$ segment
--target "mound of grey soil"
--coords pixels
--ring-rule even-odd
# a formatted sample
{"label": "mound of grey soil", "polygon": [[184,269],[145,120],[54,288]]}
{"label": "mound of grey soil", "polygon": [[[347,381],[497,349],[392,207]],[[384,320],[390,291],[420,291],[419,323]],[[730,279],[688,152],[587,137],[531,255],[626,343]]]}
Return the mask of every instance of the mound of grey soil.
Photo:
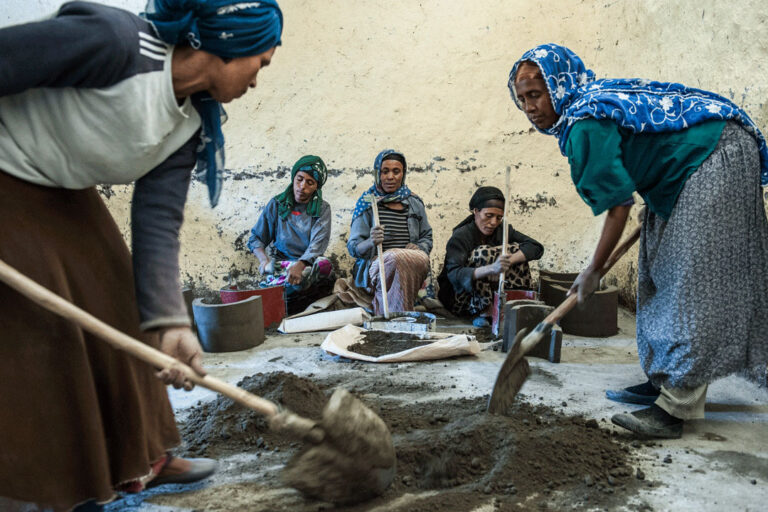
{"label": "mound of grey soil", "polygon": [[[297,446],[292,439],[273,434],[263,416],[224,397],[219,397],[211,402],[199,405],[192,410],[187,419],[179,428],[187,453],[206,456],[219,456],[256,449],[271,449],[275,447]],[[260,373],[243,379],[237,385],[246,390],[289,409],[303,417],[320,420],[324,406],[328,398],[325,391],[309,380],[284,371],[265,374]]]}
{"label": "mound of grey soil", "polygon": [[488,501],[491,495],[500,506],[514,504],[536,495],[538,502],[546,502],[562,494],[569,495],[568,507],[576,500],[586,499],[585,506],[610,501],[615,493],[625,493],[636,485],[628,447],[613,440],[609,432],[600,429],[595,420],[566,416],[548,407],[517,404],[508,412],[509,416],[493,416],[485,413],[485,399],[465,399],[414,404],[406,406],[391,404],[381,406],[380,414],[395,435],[398,466],[398,476],[388,494],[394,496],[409,492],[432,489],[441,491],[441,498],[430,497],[406,508],[410,511],[467,510]]}
{"label": "mound of grey soil", "polygon": [[[397,454],[397,477],[384,495],[370,502],[338,510],[360,512],[383,506],[392,511],[425,512],[469,510],[481,504],[493,501],[498,510],[582,508],[609,508],[627,503],[626,498],[635,493],[641,483],[634,476],[632,446],[601,429],[596,421],[579,416],[567,416],[549,407],[517,402],[503,417],[485,414],[487,397],[411,403],[370,398],[367,394],[361,399],[382,418],[392,432]],[[195,408],[181,429],[188,455],[218,456],[238,452],[256,452],[279,449],[286,457],[299,452],[300,443],[271,434],[263,418],[226,399],[220,398]],[[339,377],[316,383],[285,372],[250,376],[239,383],[241,387],[279,403],[306,417],[319,419],[329,389],[339,384]],[[290,510],[300,512],[319,509],[317,502],[306,501],[306,506],[285,508],[278,501],[270,505],[270,510]],[[393,500],[407,494],[430,493],[435,493],[394,507]],[[388,394],[388,385],[366,384],[366,391],[375,394]]]}

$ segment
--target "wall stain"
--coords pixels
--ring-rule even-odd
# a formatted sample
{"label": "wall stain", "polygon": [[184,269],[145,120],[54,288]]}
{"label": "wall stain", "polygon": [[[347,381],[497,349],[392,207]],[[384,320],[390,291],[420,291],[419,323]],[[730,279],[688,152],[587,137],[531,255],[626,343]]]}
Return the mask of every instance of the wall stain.
{"label": "wall stain", "polygon": [[[222,174],[223,181],[245,181],[249,180],[264,181],[270,178],[278,180],[290,177],[291,167],[280,166],[275,169],[263,169],[256,167],[250,167],[237,170],[225,169]],[[457,155],[455,166],[447,167],[430,162],[425,165],[416,164],[408,165],[407,174],[416,174],[449,172],[457,170],[461,173],[467,173],[486,168],[486,166],[473,164],[478,159],[471,157],[460,161]],[[372,177],[372,168],[367,167],[363,168],[328,168],[328,178],[341,176],[348,177],[353,175],[357,178]],[[195,171],[193,178],[196,182],[205,183],[205,176]],[[438,163],[447,160],[443,157],[437,156],[432,159]],[[114,194],[109,190],[105,190],[104,194]],[[356,189],[358,183],[354,183],[351,188]]]}
{"label": "wall stain", "polygon": [[[339,256],[335,252],[325,256],[330,260],[337,278],[347,278],[350,274],[348,270],[341,264]],[[351,265],[350,268],[351,271]]]}
{"label": "wall stain", "polygon": [[545,207],[557,207],[557,200],[553,197],[548,197],[546,194],[538,193],[535,196],[526,198],[527,197],[516,196],[512,197],[511,201],[516,207],[518,212],[522,214],[530,214],[535,210]]}
{"label": "wall stain", "polygon": [[243,252],[250,253],[250,252],[246,245],[249,233],[250,233],[250,228],[240,233],[233,243],[234,248],[236,252]]}

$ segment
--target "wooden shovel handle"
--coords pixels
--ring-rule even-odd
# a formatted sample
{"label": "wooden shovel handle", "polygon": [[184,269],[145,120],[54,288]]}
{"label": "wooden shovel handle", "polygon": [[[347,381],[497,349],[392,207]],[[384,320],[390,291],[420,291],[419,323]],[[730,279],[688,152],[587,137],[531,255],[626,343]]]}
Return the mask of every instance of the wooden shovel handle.
{"label": "wooden shovel handle", "polygon": [[[511,166],[506,166],[505,189],[505,201],[502,225],[503,229],[502,238],[502,250],[501,255],[503,256],[507,254],[508,236],[508,212],[509,210],[508,205],[510,201],[511,191],[510,180],[511,182]],[[501,297],[504,297],[504,290],[505,272],[500,272],[499,277],[500,284],[498,290],[501,303]]]}
{"label": "wooden shovel handle", "polygon": [[[603,277],[614,265],[632,246],[639,238],[641,232],[642,224],[635,228],[625,240],[615,248],[600,270],[600,276]],[[545,324],[553,324],[561,320],[567,313],[571,311],[578,301],[577,293],[569,296],[553,311],[540,323]]]}
{"label": "wooden shovel handle", "polygon": [[[384,311],[384,315],[386,319],[389,319],[388,301],[385,271],[385,265],[383,257],[383,250],[381,244],[377,244],[378,260],[380,284],[382,291],[382,304]],[[376,199],[375,195],[371,194],[371,203],[374,225],[375,226],[379,226],[380,224]]]}
{"label": "wooden shovel handle", "polygon": [[44,308],[69,320],[105,341],[114,347],[158,368],[167,368],[179,370],[191,382],[217,392],[255,411],[270,417],[278,413],[277,405],[235,386],[209,375],[202,377],[186,364],[119,331],[25,276],[11,266],[0,260],[0,280],[23,295]]}

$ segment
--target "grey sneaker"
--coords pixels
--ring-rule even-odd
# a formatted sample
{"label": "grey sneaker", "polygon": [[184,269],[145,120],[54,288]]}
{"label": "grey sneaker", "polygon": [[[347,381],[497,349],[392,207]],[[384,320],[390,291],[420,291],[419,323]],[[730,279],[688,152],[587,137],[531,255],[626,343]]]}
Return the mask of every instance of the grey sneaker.
{"label": "grey sneaker", "polygon": [[614,415],[610,420],[615,424],[631,431],[639,435],[658,438],[673,439],[680,438],[682,435],[684,421],[671,415],[655,404],[647,408],[631,413],[623,413]]}
{"label": "grey sneaker", "polygon": [[186,471],[182,473],[164,475],[162,469],[159,474],[146,485],[146,489],[161,485],[168,484],[184,484],[196,482],[206,478],[213,474],[217,468],[217,463],[215,460],[206,458],[191,458],[186,460],[190,462],[190,468]]}

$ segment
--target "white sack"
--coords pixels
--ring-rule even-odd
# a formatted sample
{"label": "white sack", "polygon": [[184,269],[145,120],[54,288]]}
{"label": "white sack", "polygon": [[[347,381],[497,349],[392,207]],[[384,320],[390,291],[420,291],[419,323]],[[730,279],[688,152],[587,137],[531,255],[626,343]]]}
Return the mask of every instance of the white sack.
{"label": "white sack", "polygon": [[396,353],[375,357],[360,354],[346,350],[349,346],[362,341],[366,329],[351,325],[347,325],[328,334],[320,347],[329,354],[370,362],[387,363],[441,359],[463,355],[474,355],[480,352],[480,347],[474,336],[469,335],[431,332],[424,334],[423,339],[428,340],[437,340],[430,344],[416,347]]}
{"label": "white sack", "polygon": [[370,315],[362,308],[356,308],[322,312],[303,316],[295,316],[283,319],[278,329],[281,333],[294,333],[332,330],[348,324],[358,325],[362,325],[364,321],[370,319]]}

